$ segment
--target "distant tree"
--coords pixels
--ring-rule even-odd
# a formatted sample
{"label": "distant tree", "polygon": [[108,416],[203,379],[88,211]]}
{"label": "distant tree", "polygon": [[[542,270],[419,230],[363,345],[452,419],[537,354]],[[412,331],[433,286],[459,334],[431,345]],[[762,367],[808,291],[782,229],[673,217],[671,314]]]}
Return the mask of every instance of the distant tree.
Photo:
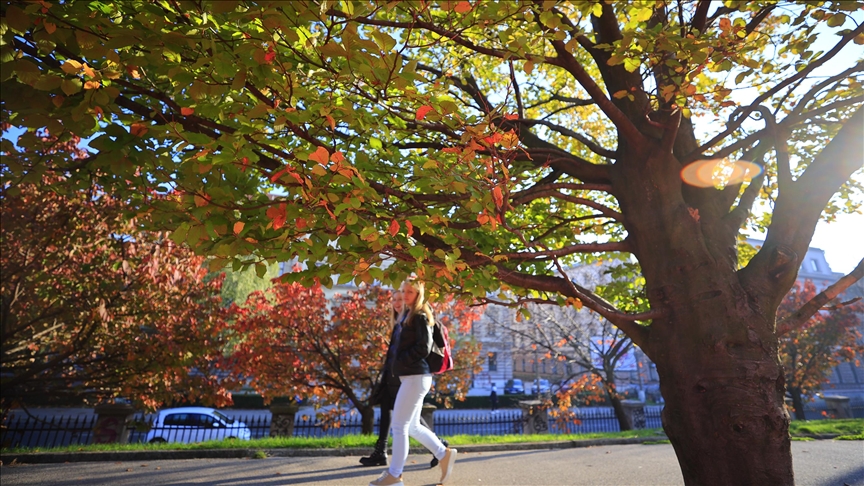
{"label": "distant tree", "polygon": [[253,265],[242,267],[236,269],[228,268],[223,269],[218,273],[224,273],[224,280],[222,284],[221,296],[223,300],[224,305],[229,306],[234,303],[242,304],[246,301],[249,295],[256,291],[265,290],[273,285],[272,279],[279,276],[279,268],[278,264],[265,264],[263,276],[258,276],[259,268]]}
{"label": "distant tree", "polygon": [[232,329],[237,342],[231,353],[230,366],[239,376],[247,377],[250,386],[263,396],[266,402],[280,396],[314,398],[316,404],[336,405],[337,410],[325,418],[335,421],[342,409],[341,404],[346,401],[361,414],[363,433],[373,433],[374,409],[369,402],[371,389],[377,381],[389,337],[391,318],[389,292],[376,287],[368,287],[337,297],[332,304],[332,315],[321,286],[306,287],[295,283],[278,283],[269,289],[252,293],[240,310]]}
{"label": "distant tree", "polygon": [[[574,372],[568,376],[568,381],[573,380],[568,389],[558,393],[559,404],[563,398],[568,405],[577,395],[588,397],[593,401],[601,394],[611,405],[622,430],[630,430],[633,426],[621,403],[623,396],[617,391],[615,371],[622,359],[634,350],[633,342],[618,328],[606,319],[583,307],[579,301],[572,300],[563,306],[529,304],[530,317],[524,318],[519,314],[509,312],[507,322],[496,323],[512,335],[525,351],[534,350],[546,359],[569,365]],[[620,277],[628,271],[625,264],[619,262],[613,265],[607,264],[586,265],[570,269],[566,272],[574,282],[585,288],[593,289],[600,295],[614,294],[619,302],[615,302],[619,307],[632,311],[639,311],[632,306],[634,301],[638,302],[641,286],[631,278],[625,280]],[[567,415],[563,408],[559,407],[559,414]]]}
{"label": "distant tree", "polygon": [[[268,401],[281,396],[313,398],[316,405],[336,405],[330,411],[322,414],[326,422],[336,425],[346,403],[360,413],[363,434],[373,433],[374,409],[370,402],[371,391],[380,380],[380,374],[389,341],[392,321],[390,292],[377,286],[365,286],[343,295],[337,295],[329,304],[320,286],[305,287],[296,283],[278,283],[269,289],[252,293],[243,307],[237,310],[238,318],[233,325],[233,334],[237,341],[230,358],[230,367],[241,377],[247,377],[250,385]],[[439,394],[462,399],[470,383],[468,377],[476,360],[476,352],[470,344],[462,347],[469,352],[456,352],[456,370],[439,376],[435,387]],[[464,328],[475,313],[462,304],[449,305],[449,300],[444,304],[435,304],[437,316],[450,326]]]}
{"label": "distant tree", "polygon": [[[787,386],[787,392],[792,398],[795,416],[799,420],[805,420],[804,403],[812,399],[824,383],[828,383],[833,368],[841,363],[855,361],[864,353],[864,345],[860,330],[861,322],[860,313],[864,311],[864,306],[860,301],[849,305],[841,305],[833,309],[817,312],[802,326],[783,335],[780,341],[780,354]],[[803,285],[796,283],[779,307],[778,318],[784,318],[793,313],[817,295],[816,286],[808,279]]]}
{"label": "distant tree", "polygon": [[204,258],[165,238],[163,234],[139,231],[140,220],[123,218],[124,203],[94,187],[63,196],[48,189],[59,182],[47,176],[42,183],[4,184],[0,189],[2,223],[0,237],[0,327],[2,331],[2,405],[4,414],[12,406],[47,400],[62,403],[81,400],[93,402],[121,397],[132,399],[137,405],[152,409],[165,402],[187,399],[222,405],[231,404],[230,396],[217,368],[228,310],[222,308],[219,296],[221,277],[205,282]]}

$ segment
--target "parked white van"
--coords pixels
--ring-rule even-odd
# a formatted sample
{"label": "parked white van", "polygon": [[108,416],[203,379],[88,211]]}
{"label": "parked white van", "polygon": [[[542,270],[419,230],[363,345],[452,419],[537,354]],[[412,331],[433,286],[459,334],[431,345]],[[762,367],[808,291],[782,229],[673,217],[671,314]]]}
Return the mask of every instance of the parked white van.
{"label": "parked white van", "polygon": [[211,440],[235,439],[246,440],[251,439],[251,432],[245,423],[237,421],[224,415],[215,409],[202,407],[185,407],[181,408],[165,409],[157,413],[151,428],[144,441],[152,443],[169,442],[194,443]]}

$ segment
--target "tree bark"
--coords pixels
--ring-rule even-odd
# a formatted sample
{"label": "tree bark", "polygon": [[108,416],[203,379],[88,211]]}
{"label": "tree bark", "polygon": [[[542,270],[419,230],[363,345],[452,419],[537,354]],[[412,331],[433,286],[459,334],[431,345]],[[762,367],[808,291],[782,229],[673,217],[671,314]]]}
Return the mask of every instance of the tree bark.
{"label": "tree bark", "polygon": [[[665,309],[665,316],[653,320],[643,350],[656,364],[665,405],[662,415],[663,426],[677,454],[686,485],[794,484],[789,434],[789,417],[784,407],[785,382],[774,327],[777,299],[773,299],[773,288],[749,293],[738,279],[735,245],[736,228],[723,231],[707,206],[702,213],[685,202],[678,173],[681,165],[668,153],[648,145],[618,159],[631,161],[612,177],[623,214],[628,215],[625,224],[646,279],[646,290],[653,309]],[[710,201],[711,193],[705,193],[699,200]]]}
{"label": "tree bark", "polygon": [[796,420],[806,420],[804,409],[804,402],[802,396],[801,390],[797,387],[789,386],[788,391],[791,395],[793,403],[794,412]]}
{"label": "tree bark", "polygon": [[361,434],[366,435],[373,434],[374,430],[374,407],[370,406],[366,406],[357,408],[361,416]]}
{"label": "tree bark", "polygon": [[618,421],[619,425],[621,431],[632,430],[633,426],[621,402],[621,400],[616,393],[610,393],[607,388],[607,394]]}

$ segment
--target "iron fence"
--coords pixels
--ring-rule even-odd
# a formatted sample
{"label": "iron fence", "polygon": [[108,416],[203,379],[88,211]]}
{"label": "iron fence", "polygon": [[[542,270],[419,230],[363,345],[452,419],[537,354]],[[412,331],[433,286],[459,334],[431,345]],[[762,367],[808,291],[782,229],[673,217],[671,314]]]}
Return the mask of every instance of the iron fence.
{"label": "iron fence", "polygon": [[[96,415],[73,417],[58,417],[47,419],[30,416],[16,416],[8,419],[0,431],[0,444],[4,447],[37,448],[92,444]],[[438,435],[444,437],[456,435],[502,435],[523,433],[522,410],[504,409],[493,413],[487,412],[435,413],[433,426]],[[150,441],[157,437],[173,442],[196,442],[233,437],[229,429],[190,430],[167,427],[153,427],[153,415],[137,414],[132,419],[134,426],[128,440],[133,443]],[[609,408],[579,408],[575,413],[576,422],[565,422],[549,416],[548,431],[553,434],[579,434],[601,432],[616,432],[621,429],[613,410]],[[344,436],[361,433],[361,418],[356,415],[348,415],[337,425],[322,423],[317,417],[301,414],[295,417],[294,435],[300,437]],[[270,433],[271,414],[262,414],[245,416],[232,414],[234,420],[249,429],[251,439],[269,437]],[[644,427],[649,428],[661,428],[660,407],[644,407]],[[808,419],[827,418],[817,409],[808,409]],[[864,407],[852,406],[854,417],[864,418]],[[380,422],[377,416],[374,422],[374,433],[378,433]]]}

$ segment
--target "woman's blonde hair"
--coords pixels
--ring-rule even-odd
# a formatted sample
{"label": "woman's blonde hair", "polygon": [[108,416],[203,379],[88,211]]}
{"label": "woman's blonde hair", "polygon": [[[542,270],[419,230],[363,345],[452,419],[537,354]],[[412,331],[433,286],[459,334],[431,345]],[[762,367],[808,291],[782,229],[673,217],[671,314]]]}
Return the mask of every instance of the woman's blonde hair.
{"label": "woman's blonde hair", "polygon": [[[417,293],[417,297],[410,309],[407,317],[404,322],[410,322],[416,314],[421,312],[425,314],[427,318],[429,327],[430,326],[434,325],[434,318],[431,308],[425,300],[425,287],[424,283],[412,277],[403,282],[403,286],[408,286],[414,289]],[[407,307],[407,301],[402,303]]]}

